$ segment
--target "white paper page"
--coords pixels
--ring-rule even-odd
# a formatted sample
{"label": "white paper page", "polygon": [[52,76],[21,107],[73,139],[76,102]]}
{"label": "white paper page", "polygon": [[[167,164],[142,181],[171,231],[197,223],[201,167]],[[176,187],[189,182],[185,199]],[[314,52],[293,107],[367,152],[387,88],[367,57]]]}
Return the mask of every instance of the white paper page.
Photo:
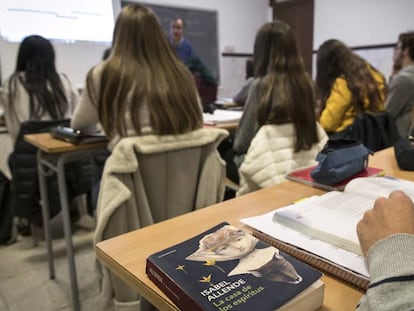
{"label": "white paper page", "polygon": [[337,247],[335,247],[329,244],[312,238],[306,235],[286,227],[277,223],[273,222],[272,218],[275,211],[272,211],[263,215],[241,219],[240,221],[266,234],[284,242],[291,244],[324,258],[338,265],[356,272],[364,276],[369,277],[369,276],[364,257]]}
{"label": "white paper page", "polygon": [[396,190],[400,190],[404,192],[414,200],[414,183],[410,181],[399,179],[393,177],[387,176],[382,177],[369,177],[357,178],[348,183],[344,191],[351,193],[376,199],[381,196],[388,197],[391,192]]}
{"label": "white paper page", "polygon": [[373,200],[348,193],[335,191],[331,191],[315,199],[302,201],[298,203],[279,209],[275,211],[273,220],[291,228],[323,241],[348,250],[361,255],[358,237],[356,231],[356,226],[358,222],[363,216],[364,212],[373,207]]}
{"label": "white paper page", "polygon": [[204,124],[218,124],[236,122],[240,120],[242,115],[243,111],[231,110],[216,109],[212,114],[210,113],[203,113],[203,118]]}

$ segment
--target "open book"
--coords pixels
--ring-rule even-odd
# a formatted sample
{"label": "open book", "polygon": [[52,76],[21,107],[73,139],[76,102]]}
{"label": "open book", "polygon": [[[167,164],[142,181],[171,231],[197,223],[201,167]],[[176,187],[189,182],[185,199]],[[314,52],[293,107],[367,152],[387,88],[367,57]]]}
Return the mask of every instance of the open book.
{"label": "open book", "polygon": [[369,283],[369,274],[363,257],[360,253],[359,241],[356,232],[356,226],[366,210],[372,208],[375,200],[381,196],[387,197],[393,190],[402,190],[414,200],[414,183],[390,177],[367,177],[365,178],[357,178],[348,183],[343,192],[332,191],[319,196],[314,196],[260,216],[241,219],[242,222],[253,228],[254,235],[290,254],[322,270],[362,289],[366,289]]}
{"label": "open book", "polygon": [[359,242],[356,231],[356,226],[358,222],[363,216],[364,212],[371,208],[374,204],[374,200],[381,196],[387,196],[392,190],[401,190],[405,192],[414,199],[414,183],[412,182],[386,177],[373,177],[369,178],[358,178],[353,180],[345,187],[344,192],[332,191],[320,196],[316,196],[299,204],[288,206],[280,209],[275,212],[273,218],[274,221],[301,232],[312,237],[357,254],[361,254]]}

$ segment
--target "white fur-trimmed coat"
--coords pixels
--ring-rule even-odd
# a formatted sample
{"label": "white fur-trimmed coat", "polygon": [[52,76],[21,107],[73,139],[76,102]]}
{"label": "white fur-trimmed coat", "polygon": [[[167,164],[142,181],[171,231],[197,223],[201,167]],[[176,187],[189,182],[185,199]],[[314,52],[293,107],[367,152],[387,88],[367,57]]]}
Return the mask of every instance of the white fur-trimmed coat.
{"label": "white fur-trimmed coat", "polygon": [[260,128],[253,139],[243,162],[240,168],[240,187],[237,193],[238,196],[277,184],[286,180],[285,176],[291,171],[301,167],[313,165],[317,163],[315,159],[317,154],[323,147],[329,138],[321,126],[317,122],[317,130],[319,139],[318,143],[314,144],[310,150],[302,151],[294,153],[295,131],[292,123],[280,125],[265,125]]}

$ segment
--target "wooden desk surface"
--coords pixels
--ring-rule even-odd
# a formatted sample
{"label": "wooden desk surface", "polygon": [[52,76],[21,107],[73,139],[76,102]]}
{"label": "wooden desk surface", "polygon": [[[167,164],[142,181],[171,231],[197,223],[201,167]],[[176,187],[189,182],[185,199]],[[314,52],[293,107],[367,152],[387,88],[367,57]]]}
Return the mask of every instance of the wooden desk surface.
{"label": "wooden desk surface", "polygon": [[104,142],[81,144],[77,144],[77,145],[57,139],[52,137],[50,133],[37,133],[35,134],[26,134],[24,137],[25,140],[43,151],[47,153],[58,153],[74,151],[105,148],[108,142]]}
{"label": "wooden desk surface", "polygon": [[[161,310],[178,310],[176,306],[147,278],[145,271],[146,258],[151,254],[178,243],[211,227],[222,221],[226,221],[237,226],[246,228],[238,219],[262,214],[288,204],[301,198],[317,194],[322,194],[324,191],[297,183],[288,181],[284,183],[230,200],[150,226],[96,244],[96,252],[99,259],[149,301]],[[322,279],[326,285],[323,310],[354,310],[363,293],[331,277],[325,275]],[[414,172],[402,172],[397,168],[393,154],[393,149],[391,148],[375,154],[370,160],[370,165],[384,169],[387,174],[407,179],[414,180]]]}

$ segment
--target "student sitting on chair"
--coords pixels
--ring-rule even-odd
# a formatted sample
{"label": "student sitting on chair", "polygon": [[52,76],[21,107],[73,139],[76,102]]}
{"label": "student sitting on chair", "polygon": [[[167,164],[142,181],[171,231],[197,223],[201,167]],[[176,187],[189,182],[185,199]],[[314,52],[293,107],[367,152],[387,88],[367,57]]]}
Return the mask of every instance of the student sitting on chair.
{"label": "student sitting on chair", "polygon": [[273,185],[284,181],[287,173],[297,168],[315,164],[316,155],[323,147],[327,140],[327,135],[320,125],[316,122],[315,109],[316,103],[313,84],[311,79],[306,72],[297,48],[291,28],[283,22],[275,21],[263,25],[257,33],[254,45],[254,52],[256,80],[252,84],[247,103],[236,135],[235,146],[242,149],[235,149],[243,152],[248,147],[247,153],[240,168],[240,188],[236,195],[243,194]]}
{"label": "student sitting on chair", "polygon": [[414,91],[414,31],[400,34],[395,50],[395,62],[401,65],[401,69],[393,76],[389,86],[389,92],[386,99],[385,108],[395,122],[400,135],[407,137],[412,134],[411,132],[413,128]]}
{"label": "student sitting on chair", "polygon": [[384,106],[386,82],[383,75],[365,60],[356,54],[342,42],[338,40],[332,39],[324,42],[319,48],[317,54],[317,69],[316,82],[321,102],[321,108],[320,123],[328,134],[338,138],[346,135],[346,131],[352,124],[356,115],[366,112],[376,112],[384,110]]}
{"label": "student sitting on chair", "polygon": [[[193,77],[184,63],[178,58],[152,10],[142,5],[135,3],[124,7],[116,20],[111,53],[107,59],[90,70],[86,79],[86,88],[76,109],[71,124],[73,128],[84,129],[100,123],[110,141],[108,147],[112,152],[106,163],[101,183],[102,189],[113,188],[112,179],[118,185],[127,180],[130,187],[124,186],[123,191],[135,196],[126,203],[119,198],[120,191],[112,196],[109,191],[100,191],[97,209],[97,222],[94,240],[99,241],[119,232],[139,228],[138,217],[122,218],[124,212],[136,212],[144,198],[155,191],[157,198],[163,199],[165,195],[159,193],[157,187],[151,187],[137,195],[134,189],[144,189],[143,179],[159,180],[163,185],[176,176],[180,176],[188,183],[188,172],[168,166],[172,176],[161,175],[162,165],[155,166],[150,172],[141,174],[142,157],[138,160],[137,154],[131,151],[136,141],[149,140],[159,144],[145,151],[151,151],[159,147],[178,146],[177,139],[169,143],[173,138],[191,136],[195,132],[204,131],[201,104]],[[136,309],[139,302],[136,292],[116,277],[106,278],[107,273],[103,270],[103,301],[115,297],[114,305]],[[148,215],[151,208],[148,200],[146,207],[139,211],[140,216]],[[191,169],[191,174],[198,172],[190,163],[196,157],[194,156],[184,164]],[[123,167],[124,175],[113,171],[117,165]],[[186,191],[175,192],[174,197],[181,197]],[[145,177],[133,179],[136,183],[129,182],[132,177],[140,175]],[[113,224],[110,230],[105,228],[108,222]],[[164,152],[154,158],[158,159],[168,153]],[[210,169],[209,173],[216,177],[216,171]],[[215,163],[223,165],[214,152],[217,159]],[[210,184],[203,191],[215,187]],[[126,155],[130,161],[120,159]],[[143,227],[148,221],[144,221],[139,223]],[[157,218],[148,216],[152,220],[156,222]],[[126,172],[125,166],[133,170]],[[152,165],[142,166],[151,169]],[[177,159],[187,159],[184,157],[175,157]],[[175,211],[168,211],[167,216]],[[183,140],[182,144],[189,144]],[[112,209],[110,204],[116,205]],[[136,166],[130,167],[133,162]]]}
{"label": "student sitting on chair", "polygon": [[244,106],[247,100],[249,90],[252,83],[254,79],[254,64],[253,60],[249,58],[249,59],[246,60],[246,79],[244,83],[234,96],[233,98],[233,102],[238,106]]}
{"label": "student sitting on chair", "polygon": [[[6,127],[14,143],[16,142],[22,122],[30,120],[58,120],[70,118],[73,110],[78,100],[77,90],[73,86],[66,75],[57,72],[55,65],[55,54],[52,44],[46,39],[37,35],[32,35],[23,39],[19,47],[15,71],[5,83],[0,99],[0,103],[4,108]],[[35,174],[31,180],[35,197],[19,198],[25,201],[15,205],[15,215],[20,218],[20,230],[22,234],[29,234],[29,223],[34,220],[37,224],[41,222],[41,215],[38,201],[39,197],[37,189],[37,175]],[[17,165],[14,158],[10,159],[12,175]],[[14,185],[15,192],[25,184]]]}

